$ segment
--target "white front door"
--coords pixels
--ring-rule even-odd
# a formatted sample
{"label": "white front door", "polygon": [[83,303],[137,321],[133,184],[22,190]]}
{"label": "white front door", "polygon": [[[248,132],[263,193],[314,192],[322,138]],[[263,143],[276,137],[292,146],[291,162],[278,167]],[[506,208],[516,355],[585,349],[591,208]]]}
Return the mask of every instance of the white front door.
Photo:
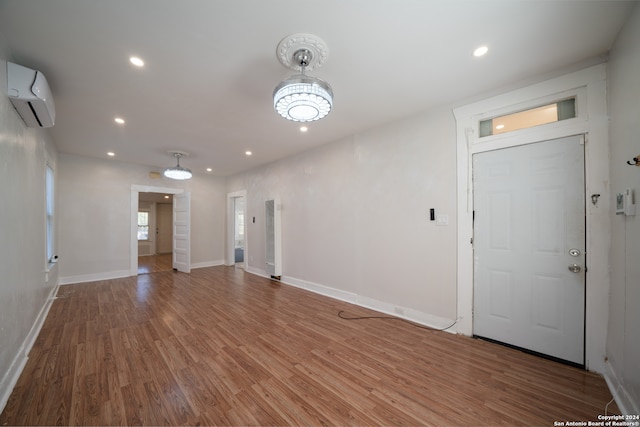
{"label": "white front door", "polygon": [[584,361],[585,252],[584,144],[582,135],[475,154],[474,159],[474,335],[491,339],[582,365]]}
{"label": "white front door", "polygon": [[173,210],[173,268],[181,272],[190,273],[190,192],[183,193],[174,195]]}

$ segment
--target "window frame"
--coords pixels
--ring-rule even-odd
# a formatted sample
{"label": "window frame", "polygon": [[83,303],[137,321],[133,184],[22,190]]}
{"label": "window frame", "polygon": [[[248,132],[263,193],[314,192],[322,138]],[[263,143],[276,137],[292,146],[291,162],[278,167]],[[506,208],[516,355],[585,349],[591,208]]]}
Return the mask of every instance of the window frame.
{"label": "window frame", "polygon": [[[149,241],[150,225],[149,220],[150,222],[150,210],[148,209],[140,209],[139,207],[137,214],[138,219],[137,222],[137,240],[140,242],[144,242]],[[140,238],[140,228],[142,227],[146,227],[147,231],[147,237],[145,238]],[[140,214],[146,214],[146,220],[147,224],[140,224]]]}

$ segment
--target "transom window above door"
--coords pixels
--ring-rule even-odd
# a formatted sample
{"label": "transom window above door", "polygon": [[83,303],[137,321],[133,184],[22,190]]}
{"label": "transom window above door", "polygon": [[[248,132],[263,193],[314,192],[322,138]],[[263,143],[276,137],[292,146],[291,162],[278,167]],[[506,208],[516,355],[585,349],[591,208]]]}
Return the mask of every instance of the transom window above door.
{"label": "transom window above door", "polygon": [[479,122],[479,134],[480,138],[505,133],[569,119],[576,117],[576,98],[572,97],[567,99],[518,112],[500,116],[494,118],[483,120]]}

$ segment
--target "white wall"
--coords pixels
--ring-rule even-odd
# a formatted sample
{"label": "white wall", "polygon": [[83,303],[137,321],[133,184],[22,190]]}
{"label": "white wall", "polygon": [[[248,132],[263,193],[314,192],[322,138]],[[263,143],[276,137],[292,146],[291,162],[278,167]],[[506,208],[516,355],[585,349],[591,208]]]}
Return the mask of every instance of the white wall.
{"label": "white wall", "polygon": [[28,352],[50,305],[57,285],[57,271],[55,267],[46,274],[45,229],[45,160],[47,156],[56,171],[56,151],[46,131],[26,128],[6,95],[6,62],[8,55],[4,38],[0,35],[0,275],[0,412],[4,406],[26,360]]}
{"label": "white wall", "polygon": [[[386,125],[228,179],[228,192],[247,189],[248,270],[264,275],[265,258],[264,201],[277,196],[282,204],[282,253],[283,281],[384,311],[396,313],[435,326],[443,326],[456,318],[455,183],[455,125],[450,108],[441,108]],[[449,217],[449,226],[438,226],[428,218],[430,208]]]}
{"label": "white wall", "polygon": [[59,231],[60,279],[62,284],[94,280],[103,278],[128,276],[130,271],[131,185],[177,188],[192,192],[191,211],[192,230],[191,237],[191,266],[218,264],[223,264],[226,203],[225,181],[219,178],[196,175],[189,181],[175,181],[164,178],[152,179],[148,176],[152,168],[124,163],[114,159],[97,159],[65,154],[59,154]]}
{"label": "white wall", "polygon": [[628,166],[625,162],[640,154],[640,5],[637,5],[614,45],[610,56],[609,83],[610,94],[611,192],[611,288],[607,348],[607,354],[611,368],[612,388],[618,391],[617,402],[626,408],[627,413],[640,414],[640,208],[633,218],[613,214],[615,194],[631,187],[635,192],[636,203],[640,203],[640,167]]}

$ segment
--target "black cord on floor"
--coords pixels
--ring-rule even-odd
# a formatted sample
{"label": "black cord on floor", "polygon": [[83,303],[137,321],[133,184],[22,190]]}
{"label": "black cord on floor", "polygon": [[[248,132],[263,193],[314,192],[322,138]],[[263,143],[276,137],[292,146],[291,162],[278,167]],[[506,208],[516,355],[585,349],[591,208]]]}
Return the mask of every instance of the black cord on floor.
{"label": "black cord on floor", "polygon": [[454,326],[457,322],[457,320],[450,325],[445,328],[439,329],[426,326],[418,324],[408,320],[402,318],[387,316],[368,316],[350,317],[346,317],[343,315],[344,311],[342,310],[338,312],[338,317],[345,320],[357,320],[374,319],[378,319],[395,320],[404,322],[416,327],[423,329],[435,331],[445,331],[450,328]]}

